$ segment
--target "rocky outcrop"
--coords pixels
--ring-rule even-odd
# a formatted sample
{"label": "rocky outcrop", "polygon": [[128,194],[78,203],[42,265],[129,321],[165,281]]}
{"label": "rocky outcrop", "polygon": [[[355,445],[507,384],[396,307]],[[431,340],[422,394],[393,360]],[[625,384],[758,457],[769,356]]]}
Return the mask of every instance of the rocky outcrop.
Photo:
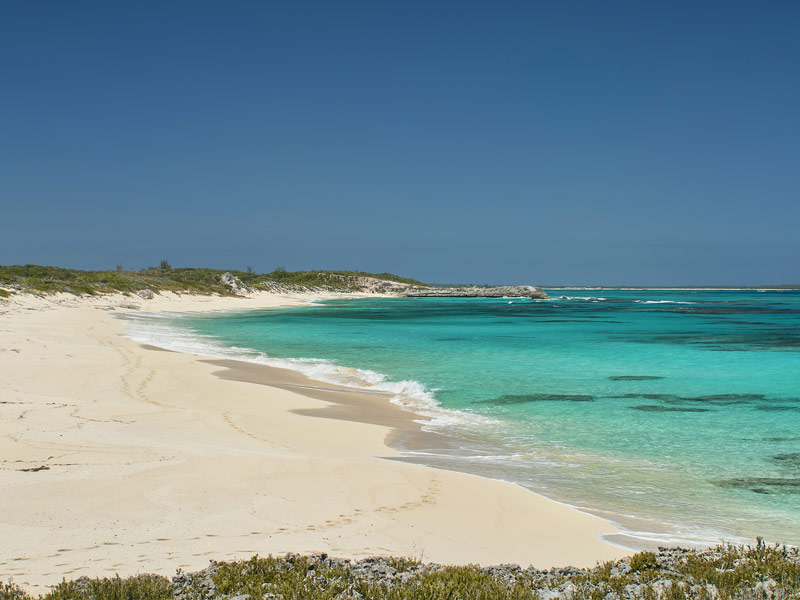
{"label": "rocky outcrop", "polygon": [[220,278],[220,283],[229,287],[234,294],[242,296],[248,295],[254,291],[254,289],[246,285],[237,277],[233,276],[230,272],[225,272]]}
{"label": "rocky outcrop", "polygon": [[232,293],[242,296],[249,295],[258,289],[276,293],[363,293],[407,297],[475,297],[498,298],[509,297],[536,298],[547,298],[546,293],[540,288],[532,286],[489,286],[438,287],[419,285],[382,279],[374,277],[341,275],[327,272],[322,279],[323,284],[315,286],[288,284],[272,280],[260,281],[255,288],[242,282],[240,278],[226,272],[220,278],[220,283],[230,288]]}
{"label": "rocky outcrop", "polygon": [[352,290],[366,293],[385,294],[404,294],[411,286],[410,284],[381,279],[372,277],[360,276],[351,276],[331,274],[331,279],[340,285],[343,285]]}
{"label": "rocky outcrop", "polygon": [[286,284],[268,280],[265,280],[259,283],[259,288],[270,293],[281,294],[344,294],[351,293],[351,290],[337,288],[327,285],[310,286],[302,285]]}
{"label": "rocky outcrop", "polygon": [[380,294],[394,294],[407,297],[485,297],[489,298],[518,297],[539,299],[548,298],[547,294],[540,288],[528,285],[514,286],[498,286],[484,287],[476,286],[442,287],[412,285],[408,283],[397,282],[370,277],[362,277],[333,275],[337,283],[355,291]]}
{"label": "rocky outcrop", "polygon": [[522,286],[502,286],[482,287],[476,286],[440,288],[436,287],[409,287],[403,294],[408,297],[483,297],[490,298],[517,297],[537,299],[543,299],[548,298],[547,294],[539,287],[524,285]]}

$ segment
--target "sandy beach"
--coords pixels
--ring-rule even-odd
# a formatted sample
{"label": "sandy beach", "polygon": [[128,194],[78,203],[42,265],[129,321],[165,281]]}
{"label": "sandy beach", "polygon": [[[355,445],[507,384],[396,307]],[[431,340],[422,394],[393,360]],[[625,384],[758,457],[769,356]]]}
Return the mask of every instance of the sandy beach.
{"label": "sandy beach", "polygon": [[140,345],[124,337],[125,321],[117,316],[129,311],[200,311],[264,308],[302,304],[312,299],[306,295],[256,294],[248,298],[163,294],[150,300],[121,295],[81,298],[64,294],[44,297],[16,294],[0,301],[0,518],[0,581],[11,579],[33,592],[66,578],[176,572],[206,567],[210,559],[228,560],[268,554],[325,552],[344,557],[399,555],[440,563],[519,564],[543,568],[559,565],[587,566],[628,553],[598,538],[617,531],[612,524],[508,483],[391,460],[399,455],[386,442],[393,436],[423,435],[413,415],[388,402],[388,397],[316,382],[290,371],[167,351]]}

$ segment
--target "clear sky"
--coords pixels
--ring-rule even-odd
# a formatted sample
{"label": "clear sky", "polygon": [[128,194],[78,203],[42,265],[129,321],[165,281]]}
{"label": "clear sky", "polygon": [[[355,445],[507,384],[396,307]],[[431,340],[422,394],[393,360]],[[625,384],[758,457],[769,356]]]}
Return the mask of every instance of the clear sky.
{"label": "clear sky", "polygon": [[387,271],[437,282],[569,284],[759,284],[800,282],[800,2],[560,1],[488,2],[217,1],[91,2],[56,0],[0,3],[0,264],[35,263],[81,268],[145,267],[166,259],[175,266],[350,269]]}

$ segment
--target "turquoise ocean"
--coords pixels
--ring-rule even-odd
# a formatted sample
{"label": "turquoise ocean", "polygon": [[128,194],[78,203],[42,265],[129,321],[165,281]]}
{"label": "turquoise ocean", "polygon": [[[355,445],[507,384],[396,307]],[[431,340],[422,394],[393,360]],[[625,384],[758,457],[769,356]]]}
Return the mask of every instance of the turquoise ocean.
{"label": "turquoise ocean", "polygon": [[417,411],[426,430],[440,433],[446,443],[403,449],[405,460],[507,480],[618,523],[624,530],[609,540],[635,548],[664,544],[712,544],[722,541],[751,542],[759,535],[771,542],[800,544],[800,291],[547,290],[551,299],[340,299],[289,309],[185,315],[147,314],[132,317],[129,334],[133,339],[177,350],[254,361],[298,370],[317,380],[354,385],[391,392],[392,401]]}

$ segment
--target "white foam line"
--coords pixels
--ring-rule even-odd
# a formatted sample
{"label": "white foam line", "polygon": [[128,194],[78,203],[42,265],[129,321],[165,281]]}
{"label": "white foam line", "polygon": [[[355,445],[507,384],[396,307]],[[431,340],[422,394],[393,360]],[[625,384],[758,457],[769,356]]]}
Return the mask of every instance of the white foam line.
{"label": "white foam line", "polygon": [[128,324],[125,335],[134,341],[174,351],[217,358],[237,360],[296,371],[316,381],[391,394],[390,401],[425,418],[418,421],[426,431],[458,426],[467,426],[479,424],[494,424],[498,421],[481,416],[461,411],[444,409],[435,398],[434,392],[416,380],[391,381],[384,375],[378,372],[339,365],[330,360],[315,358],[276,358],[249,348],[223,345],[214,337],[201,334],[186,327],[175,324],[176,313],[137,312],[125,314]]}
{"label": "white foam line", "polygon": [[606,301],[609,299],[605,297],[572,297],[563,295],[556,298],[552,298],[551,300],[559,300],[582,301],[586,301],[599,302]]}
{"label": "white foam line", "polygon": [[658,543],[659,545],[676,546],[686,545],[691,546],[714,546],[721,543],[746,544],[753,542],[750,538],[735,536],[724,536],[719,532],[711,530],[699,530],[695,533],[677,531],[673,533],[665,532],[652,532],[627,529],[620,525],[620,531],[616,535],[628,537],[641,542],[650,543]]}
{"label": "white foam line", "polygon": [[634,303],[653,304],[699,304],[696,302],[682,301],[660,300],[635,300]]}

